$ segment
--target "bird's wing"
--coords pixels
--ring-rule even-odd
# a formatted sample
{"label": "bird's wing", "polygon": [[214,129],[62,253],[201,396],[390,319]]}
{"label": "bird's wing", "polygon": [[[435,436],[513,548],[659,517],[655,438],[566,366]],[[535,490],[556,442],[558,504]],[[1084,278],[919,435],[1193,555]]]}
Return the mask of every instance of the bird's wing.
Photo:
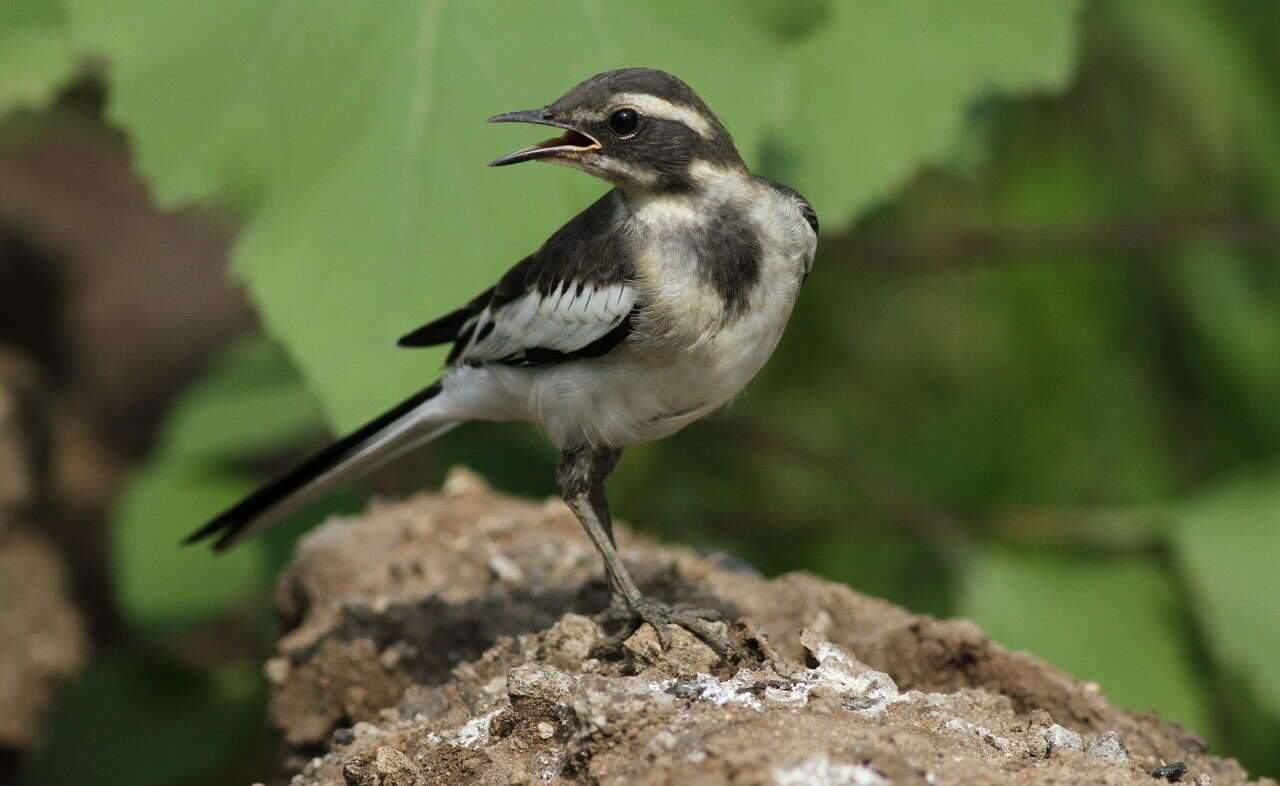
{"label": "bird's wing", "polygon": [[422,347],[454,342],[458,337],[462,327],[491,301],[494,291],[492,287],[471,301],[467,305],[433,321],[401,337],[397,342],[399,347]]}
{"label": "bird's wing", "polygon": [[486,364],[539,365],[602,355],[626,339],[632,328],[633,311],[638,307],[638,293],[632,282],[630,253],[621,232],[618,210],[622,209],[615,192],[610,192],[555,233],[540,250],[513,267],[496,285],[463,307],[403,337],[399,343],[403,346],[423,346],[454,341],[449,364]]}
{"label": "bird's wing", "polygon": [[537,365],[602,355],[621,343],[631,331],[631,314],[636,304],[636,290],[626,283],[594,284],[566,279],[551,282],[547,292],[534,285],[510,302],[492,302],[462,326],[449,362],[473,364],[496,363],[523,365]]}

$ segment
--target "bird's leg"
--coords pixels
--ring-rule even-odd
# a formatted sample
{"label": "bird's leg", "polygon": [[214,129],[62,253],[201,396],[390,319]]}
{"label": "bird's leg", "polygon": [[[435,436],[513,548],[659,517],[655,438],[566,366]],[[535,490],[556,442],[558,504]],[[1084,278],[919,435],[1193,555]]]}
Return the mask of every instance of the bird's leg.
{"label": "bird's leg", "polygon": [[603,559],[611,590],[611,607],[602,616],[625,621],[624,627],[599,649],[615,652],[624,640],[645,622],[653,626],[664,649],[670,646],[671,636],[668,625],[673,624],[690,631],[726,660],[740,659],[742,649],[711,626],[708,621],[723,619],[723,613],[713,609],[688,609],[663,606],[644,597],[618,553],[612,533],[612,522],[604,490],[604,480],[616,466],[622,451],[580,447],[564,450],[561,455],[557,475],[565,502],[574,513]]}

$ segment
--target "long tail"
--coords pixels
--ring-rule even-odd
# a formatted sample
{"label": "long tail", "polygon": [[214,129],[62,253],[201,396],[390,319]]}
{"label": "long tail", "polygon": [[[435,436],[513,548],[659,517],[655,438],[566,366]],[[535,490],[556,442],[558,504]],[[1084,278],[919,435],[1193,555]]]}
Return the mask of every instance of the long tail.
{"label": "long tail", "polygon": [[216,537],[213,547],[216,551],[224,550],[250,534],[266,528],[295,512],[340,484],[365,473],[415,447],[431,440],[457,425],[459,421],[438,416],[431,402],[442,390],[438,381],[353,432],[315,453],[279,478],[255,491],[187,537],[183,542],[187,544]]}

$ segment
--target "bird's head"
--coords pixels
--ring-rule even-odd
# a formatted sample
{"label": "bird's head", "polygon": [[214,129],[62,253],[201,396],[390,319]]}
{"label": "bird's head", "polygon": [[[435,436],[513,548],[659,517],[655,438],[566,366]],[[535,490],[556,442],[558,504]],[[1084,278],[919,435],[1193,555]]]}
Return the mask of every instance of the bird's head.
{"label": "bird's head", "polygon": [[693,90],[677,77],[655,69],[633,68],[600,73],[579,84],[555,102],[539,109],[512,112],[491,117],[490,122],[526,122],[564,129],[559,136],[516,151],[489,163],[493,167],[535,160],[557,163],[583,170],[625,189],[655,192],[690,190],[698,185],[695,165],[701,162],[718,168],[745,168],[728,131]]}

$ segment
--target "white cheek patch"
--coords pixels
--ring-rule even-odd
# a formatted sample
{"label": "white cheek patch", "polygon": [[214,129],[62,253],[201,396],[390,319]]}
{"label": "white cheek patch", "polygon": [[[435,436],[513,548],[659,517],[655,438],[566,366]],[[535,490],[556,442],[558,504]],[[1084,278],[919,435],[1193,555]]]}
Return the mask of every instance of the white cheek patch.
{"label": "white cheek patch", "polygon": [[707,185],[713,185],[719,193],[741,199],[750,200],[753,196],[753,184],[748,180],[743,178],[741,170],[715,165],[700,159],[696,159],[690,164],[689,173],[694,180]]}
{"label": "white cheek patch", "polygon": [[652,185],[657,182],[657,173],[649,169],[640,168],[610,156],[604,155],[598,157],[591,163],[597,168],[607,175],[624,178],[642,185]]}

